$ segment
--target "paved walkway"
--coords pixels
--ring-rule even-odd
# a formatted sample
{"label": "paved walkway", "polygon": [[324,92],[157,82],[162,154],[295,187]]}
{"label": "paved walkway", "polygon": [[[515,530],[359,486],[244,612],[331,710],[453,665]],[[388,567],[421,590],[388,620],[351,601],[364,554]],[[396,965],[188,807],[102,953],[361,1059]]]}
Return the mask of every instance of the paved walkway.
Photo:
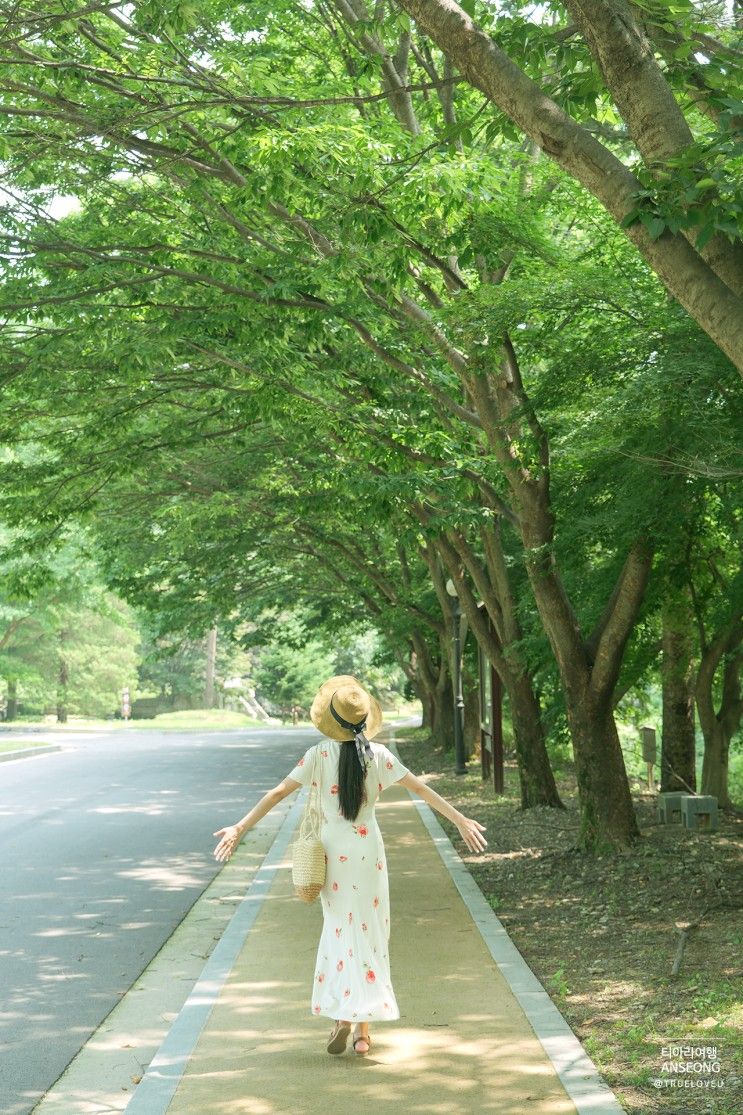
{"label": "paved walkway", "polygon": [[373,1047],[366,1057],[347,1054],[333,1057],[324,1049],[333,1021],[310,1014],[311,983],[322,920],[320,904],[304,905],[293,896],[288,847],[304,804],[306,790],[286,818],[262,867],[170,1032],[127,1107],[127,1115],[298,1115],[380,1111],[384,1102],[424,1115],[513,1114],[523,1108],[536,1115],[620,1115],[621,1109],[578,1042],[505,933],[427,805],[402,787],[391,787],[376,806],[387,852],[392,922],[389,957],[401,1019],[372,1025]]}

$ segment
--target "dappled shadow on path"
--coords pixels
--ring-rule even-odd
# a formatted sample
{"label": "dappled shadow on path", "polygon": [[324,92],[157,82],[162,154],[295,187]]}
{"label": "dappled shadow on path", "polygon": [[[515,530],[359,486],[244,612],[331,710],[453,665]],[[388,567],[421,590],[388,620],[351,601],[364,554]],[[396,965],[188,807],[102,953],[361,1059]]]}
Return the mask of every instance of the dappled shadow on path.
{"label": "dappled shadow on path", "polygon": [[187,1115],[208,1110],[211,1115],[295,1115],[321,1111],[326,1115],[350,1111],[376,1113],[384,1104],[427,1115],[460,1115],[471,1112],[511,1115],[523,1108],[538,1115],[570,1115],[575,1111],[543,1049],[487,949],[407,794],[396,789],[376,807],[389,864],[392,929],[390,947],[392,978],[401,1013],[399,1021],[371,1023],[373,1045],[364,1058],[353,1053],[350,1040],[345,1054],[333,1057],[325,1051],[333,1020],[310,1015],[311,984],[322,919],[320,905],[305,906],[292,896],[290,862],[286,857],[234,968],[222,990],[168,1110],[168,1115]]}

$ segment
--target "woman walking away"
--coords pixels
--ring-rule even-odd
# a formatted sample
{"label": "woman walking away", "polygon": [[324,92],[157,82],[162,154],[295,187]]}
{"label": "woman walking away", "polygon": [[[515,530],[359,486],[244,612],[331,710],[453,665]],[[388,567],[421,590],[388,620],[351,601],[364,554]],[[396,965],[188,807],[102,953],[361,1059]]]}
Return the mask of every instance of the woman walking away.
{"label": "woman walking away", "polygon": [[353,1047],[357,1055],[367,1054],[371,1046],[370,1021],[399,1019],[400,1015],[391,980],[388,946],[391,926],[387,864],[383,840],[374,811],[379,795],[395,782],[420,795],[428,804],[455,823],[470,851],[481,851],[488,845],[482,833],[487,826],[468,818],[408,770],[384,744],[369,742],[383,728],[380,704],[354,677],[341,675],[324,682],[309,711],[313,723],[326,738],[308,749],[287,777],[272,790],[238,824],[216,831],[222,838],[214,853],[218,860],[228,859],[246,831],[285,797],[307,783],[316,755],[322,814],[321,840],[325,850],[326,880],[320,895],[323,914],[323,928],[317,953],[310,1011],[337,1020],[326,1047],[330,1054],[344,1053],[351,1028],[356,1019]]}

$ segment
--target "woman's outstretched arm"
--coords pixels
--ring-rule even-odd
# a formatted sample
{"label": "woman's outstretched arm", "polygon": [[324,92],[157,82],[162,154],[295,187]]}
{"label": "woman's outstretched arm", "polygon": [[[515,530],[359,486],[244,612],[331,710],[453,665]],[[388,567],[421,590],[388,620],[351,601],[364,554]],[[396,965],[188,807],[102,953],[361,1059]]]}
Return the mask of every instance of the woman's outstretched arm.
{"label": "woman's outstretched arm", "polygon": [[425,800],[430,806],[453,822],[457,827],[463,839],[472,852],[481,851],[487,846],[487,842],[482,833],[486,830],[486,826],[475,820],[467,817],[418,777],[409,772],[394,784],[404,786]]}
{"label": "woman's outstretched arm", "polygon": [[287,778],[267,792],[255,806],[237,823],[218,830],[212,835],[222,837],[213,854],[217,860],[225,860],[230,858],[245,833],[252,828],[284,798],[299,788],[301,784],[291,779]]}

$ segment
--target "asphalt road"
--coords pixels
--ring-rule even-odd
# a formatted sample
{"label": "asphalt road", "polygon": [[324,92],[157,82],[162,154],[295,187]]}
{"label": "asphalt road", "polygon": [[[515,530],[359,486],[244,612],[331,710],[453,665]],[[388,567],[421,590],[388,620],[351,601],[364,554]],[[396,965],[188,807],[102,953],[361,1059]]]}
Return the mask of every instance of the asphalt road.
{"label": "asphalt road", "polygon": [[270,787],[286,776],[317,733],[310,729],[167,733],[138,730],[56,735],[65,750],[0,764],[0,1111],[5,1115],[28,1115],[163,945],[222,866],[213,857],[216,829],[240,819]]}

